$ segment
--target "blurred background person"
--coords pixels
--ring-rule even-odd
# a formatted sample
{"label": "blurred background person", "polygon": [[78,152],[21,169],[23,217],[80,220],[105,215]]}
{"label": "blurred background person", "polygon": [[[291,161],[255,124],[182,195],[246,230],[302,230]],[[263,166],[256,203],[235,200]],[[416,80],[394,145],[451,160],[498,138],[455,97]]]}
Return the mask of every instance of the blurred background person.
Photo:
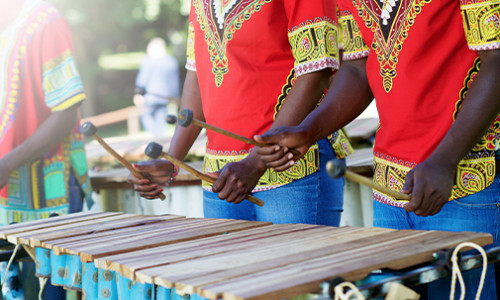
{"label": "blurred background person", "polygon": [[135,87],[134,104],[141,109],[141,122],[144,129],[158,137],[166,134],[166,126],[165,119],[167,115],[167,105],[173,109],[169,112],[176,114],[178,110],[180,90],[179,67],[177,60],[166,52],[166,44],[164,39],[160,38],[154,38],[148,43],[147,50],[147,54],[142,63],[136,78]]}
{"label": "blurred background person", "polygon": [[[0,0],[0,68],[2,80],[0,86],[0,224],[5,225],[14,222],[21,222],[50,217],[52,213],[63,214],[81,211],[85,197],[90,201],[90,186],[87,174],[87,165],[82,136],[79,130],[79,105],[85,98],[83,87],[73,55],[73,45],[69,27],[65,19],[52,5],[40,0],[24,0],[18,1]],[[27,294],[26,299],[35,298],[37,291],[33,263],[23,264],[21,281]],[[23,299],[19,281],[11,278],[6,281],[12,283],[11,289],[4,285],[3,291],[9,299]],[[45,293],[45,299],[64,299],[64,291],[59,287],[59,293]]]}

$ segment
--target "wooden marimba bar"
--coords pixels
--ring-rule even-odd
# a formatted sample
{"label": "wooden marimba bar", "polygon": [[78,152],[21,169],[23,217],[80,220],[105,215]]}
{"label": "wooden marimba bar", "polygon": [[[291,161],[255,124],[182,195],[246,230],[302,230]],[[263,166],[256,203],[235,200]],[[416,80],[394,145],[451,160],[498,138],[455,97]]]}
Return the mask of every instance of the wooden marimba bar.
{"label": "wooden marimba bar", "polygon": [[320,291],[320,283],[339,277],[352,281],[362,279],[372,271],[380,268],[399,269],[411,267],[433,260],[433,253],[445,248],[452,248],[465,241],[486,245],[493,241],[490,235],[482,233],[396,230],[376,228],[342,227],[338,228],[318,225],[288,224],[275,225],[265,222],[219,219],[197,219],[171,215],[153,216],[98,212],[84,212],[69,215],[0,227],[0,237],[16,244],[36,249],[37,276],[51,277],[52,283],[83,291],[84,299],[182,299],[188,296],[192,299],[280,299]]}

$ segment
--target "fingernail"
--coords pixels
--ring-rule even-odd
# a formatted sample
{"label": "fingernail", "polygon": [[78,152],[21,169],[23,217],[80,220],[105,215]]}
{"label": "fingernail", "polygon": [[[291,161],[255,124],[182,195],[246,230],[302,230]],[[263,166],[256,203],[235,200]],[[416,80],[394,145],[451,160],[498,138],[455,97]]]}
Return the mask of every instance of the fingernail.
{"label": "fingernail", "polygon": [[134,162],[133,167],[137,168],[138,166],[139,165],[135,163]]}
{"label": "fingernail", "polygon": [[293,158],[293,154],[289,153],[291,154],[288,154],[288,158],[291,159]]}
{"label": "fingernail", "polygon": [[278,150],[279,152],[280,146],[276,146],[275,149],[276,153]]}
{"label": "fingernail", "polygon": [[293,166],[295,163],[296,162],[292,161],[288,164],[291,166]]}

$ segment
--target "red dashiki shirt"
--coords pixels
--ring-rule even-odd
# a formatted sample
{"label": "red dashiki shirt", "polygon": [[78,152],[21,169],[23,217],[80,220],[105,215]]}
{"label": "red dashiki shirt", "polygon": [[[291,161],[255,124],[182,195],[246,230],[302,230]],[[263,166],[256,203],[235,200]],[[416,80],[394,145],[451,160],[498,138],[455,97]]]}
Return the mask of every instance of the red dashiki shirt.
{"label": "red dashiki shirt", "polygon": [[[0,71],[3,75],[0,90],[0,157],[4,156],[34,133],[52,112],[64,110],[84,100],[82,83],[72,54],[73,48],[69,27],[61,14],[49,4],[38,0],[24,0],[23,6],[17,18],[4,30],[0,32]],[[87,166],[82,135],[77,124],[70,134],[43,156],[22,166],[11,173],[7,184],[0,192],[0,225],[49,217],[52,212],[68,213],[68,181],[71,169],[85,191],[90,195],[90,189],[87,176]]]}
{"label": "red dashiki shirt", "polygon": [[[328,68],[334,69],[338,67],[337,31],[335,1],[327,0],[290,1],[276,0],[193,0],[191,9],[186,68],[197,72],[206,122],[250,138],[269,129],[275,117],[292,86],[297,76]],[[221,169],[225,164],[243,159],[253,147],[247,144],[214,132],[208,131],[208,141],[204,164],[204,172],[215,172]],[[286,184],[315,172],[318,168],[318,148],[315,144],[295,166],[284,172],[275,172],[269,169],[260,179],[254,191],[265,190]],[[344,134],[335,133],[332,137],[332,143],[339,157],[344,157],[352,150]],[[208,188],[208,183],[204,183],[204,187]]]}
{"label": "red dashiki shirt", "polygon": [[[349,60],[367,57],[367,71],[369,83],[377,102],[380,119],[380,128],[377,133],[374,151],[375,158],[374,181],[398,191],[402,189],[407,172],[428,157],[434,150],[450,128],[465,96],[480,67],[477,50],[500,49],[500,1],[464,0],[339,0],[340,18],[344,41],[344,59]],[[492,183],[495,175],[495,141],[499,136],[500,118],[497,118],[483,138],[459,164],[450,200],[455,199],[481,191]],[[400,207],[405,203],[378,192],[374,192],[374,198],[381,202]]]}

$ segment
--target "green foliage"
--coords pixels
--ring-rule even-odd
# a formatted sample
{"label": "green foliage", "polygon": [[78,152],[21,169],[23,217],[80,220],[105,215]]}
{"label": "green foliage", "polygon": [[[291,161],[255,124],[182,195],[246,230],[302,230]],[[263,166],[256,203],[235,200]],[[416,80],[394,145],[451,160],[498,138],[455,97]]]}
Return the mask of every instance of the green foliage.
{"label": "green foliage", "polygon": [[68,21],[71,27],[75,48],[75,55],[84,84],[87,96],[87,100],[83,108],[84,116],[93,115],[132,105],[132,100],[137,62],[137,56],[133,56],[135,61],[122,60],[123,66],[119,65],[113,70],[105,69],[100,66],[99,62],[113,57],[116,64],[116,57],[127,57],[129,52],[144,52],[149,40],[154,37],[163,37],[167,42],[169,51],[178,59],[180,66],[185,65],[185,49],[189,4],[189,0],[45,0],[55,5],[61,11]]}

